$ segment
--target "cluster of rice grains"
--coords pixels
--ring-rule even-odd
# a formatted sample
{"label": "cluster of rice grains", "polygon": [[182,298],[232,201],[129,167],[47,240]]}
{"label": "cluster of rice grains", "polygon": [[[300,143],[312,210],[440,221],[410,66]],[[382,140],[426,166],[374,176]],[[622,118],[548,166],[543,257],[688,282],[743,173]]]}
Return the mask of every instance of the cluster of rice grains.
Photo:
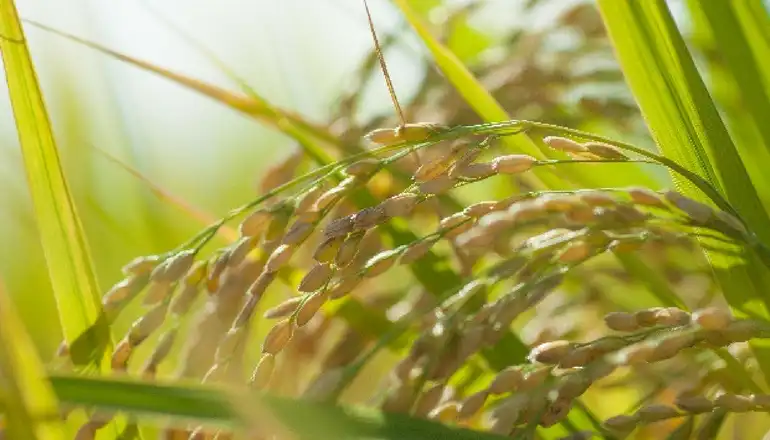
{"label": "cluster of rice grains", "polygon": [[[592,322],[573,322],[573,328],[557,333],[544,334],[560,313],[545,318],[534,312],[550,296],[566,307],[599,310],[615,306],[596,295],[585,295],[563,285],[570,280],[590,280],[591,268],[572,270],[606,253],[645,252],[690,243],[694,235],[707,235],[738,244],[749,235],[739,219],[674,192],[632,188],[524,192],[505,199],[459,203],[450,192],[454,189],[500,175],[516,178],[536,167],[554,167],[565,161],[541,160],[522,154],[495,155],[496,138],[432,142],[402,147],[387,145],[291,180],[224,219],[241,215],[240,239],[224,248],[204,253],[204,246],[221,224],[213,225],[180,249],[165,255],[138,258],[124,267],[125,278],[104,295],[103,304],[111,320],[135,297],[147,308],[115,346],[112,369],[154,377],[164,359],[176,365],[175,375],[209,383],[248,384],[255,389],[298,397],[335,400],[379,349],[391,349],[401,356],[374,395],[353,397],[359,402],[372,398],[383,411],[403,413],[514,437],[530,435],[563,421],[593,384],[611,379],[648,389],[668,376],[654,365],[677,356],[687,356],[686,377],[661,387],[650,399],[678,386],[691,385],[671,406],[654,403],[596,424],[593,432],[573,432],[569,438],[589,438],[593,433],[621,437],[641,425],[703,413],[768,410],[768,396],[739,394],[747,390],[726,387],[714,373],[717,362],[699,354],[768,334],[765,322],[735,319],[719,309],[705,308],[691,314],[675,307],[608,313],[604,320],[613,333],[600,336]],[[543,139],[551,148],[568,153],[575,162],[632,160],[609,144],[550,137]],[[237,434],[198,426],[168,427],[167,438],[226,439]],[[410,295],[402,294],[403,283],[381,275],[400,266],[413,272],[419,282]],[[149,339],[155,344],[140,366],[133,368],[132,355]],[[540,326],[536,338],[518,337],[513,328]],[[91,438],[99,425],[92,421],[82,429],[81,439]],[[277,300],[284,288],[273,288],[283,282],[296,294]],[[259,342],[251,326],[270,328]],[[394,167],[412,177],[400,186]],[[442,135],[443,127],[432,127],[424,136]],[[184,330],[182,318],[194,313],[189,330]],[[388,133],[381,132],[372,140],[388,142]],[[415,150],[422,154],[420,163],[413,162]],[[274,306],[260,308],[266,296]],[[395,340],[410,341],[406,350]],[[176,345],[180,353],[166,359]]]}

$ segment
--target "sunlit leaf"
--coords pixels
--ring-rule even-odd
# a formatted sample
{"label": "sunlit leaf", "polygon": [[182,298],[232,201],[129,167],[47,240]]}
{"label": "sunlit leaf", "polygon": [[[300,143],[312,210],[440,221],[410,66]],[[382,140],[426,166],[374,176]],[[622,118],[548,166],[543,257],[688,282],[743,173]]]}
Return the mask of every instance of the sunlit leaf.
{"label": "sunlit leaf", "polygon": [[[770,242],[769,220],[736,149],[698,72],[683,40],[664,1],[600,0],[599,5],[622,69],[660,150],[667,156],[707,180],[722,193],[764,243]],[[707,253],[726,298],[738,313],[769,317],[766,287],[770,274],[767,267],[752,250],[747,250],[743,259],[715,253]],[[755,352],[766,376],[770,376],[770,351],[766,344],[754,343]],[[705,200],[703,194],[676,174],[673,179],[684,193],[696,199]]]}
{"label": "sunlit leaf", "polygon": [[57,401],[31,340],[25,330],[2,287],[0,287],[0,406],[8,424],[5,428],[7,438],[21,440],[53,440],[64,439],[62,424],[58,417]]}
{"label": "sunlit leaf", "polygon": [[228,426],[242,426],[260,422],[252,418],[264,409],[288,429],[303,439],[333,438],[338,439],[400,439],[489,440],[504,438],[490,434],[460,429],[403,415],[382,413],[378,411],[352,407],[342,407],[263,395],[241,393],[197,385],[157,384],[136,381],[62,376],[52,376],[51,381],[58,396],[63,402],[109,410],[117,410],[132,414],[159,417],[171,416],[181,420],[190,420]]}
{"label": "sunlit leaf", "polygon": [[93,270],[88,248],[80,221],[63,173],[49,119],[13,0],[0,4],[0,48],[3,58],[11,101],[22,151],[27,179],[33,201],[39,233],[56,299],[61,325],[74,363],[82,365],[100,365],[110,341],[108,326],[101,313],[99,289]]}

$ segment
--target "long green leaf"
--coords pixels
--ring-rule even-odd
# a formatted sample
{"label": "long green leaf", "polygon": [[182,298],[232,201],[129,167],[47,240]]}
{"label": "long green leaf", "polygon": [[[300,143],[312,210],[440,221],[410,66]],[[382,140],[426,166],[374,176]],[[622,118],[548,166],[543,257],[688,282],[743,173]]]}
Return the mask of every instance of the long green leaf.
{"label": "long green leaf", "polygon": [[105,357],[105,352],[109,342],[109,329],[101,313],[99,289],[94,273],[82,227],[63,173],[48,116],[14,3],[10,0],[0,3],[0,43],[10,96],[22,151],[28,183],[34,204],[38,229],[57,303],[62,328],[74,363],[80,365],[98,365]]}
{"label": "long green leaf", "polygon": [[63,439],[63,427],[58,416],[57,402],[31,340],[25,330],[2,287],[0,285],[0,412],[4,412],[8,423],[6,430],[6,438],[22,440],[52,440]]}
{"label": "long green leaf", "polygon": [[504,438],[495,435],[450,427],[446,425],[413,418],[404,415],[388,414],[360,408],[335,406],[263,395],[241,393],[197,385],[157,384],[138,381],[64,376],[53,375],[51,379],[54,389],[62,402],[113,411],[121,411],[131,414],[164,417],[171,416],[181,420],[193,420],[220,425],[239,426],[255,422],[253,408],[265,409],[283,425],[302,439],[332,438],[337,439],[395,439],[494,440]]}
{"label": "long green leaf", "polygon": [[[765,197],[770,197],[770,176],[766,171],[765,164],[770,163],[770,126],[766,122],[766,118],[770,111],[770,95],[763,77],[760,58],[756,58],[750,44],[750,40],[762,40],[761,36],[745,27],[755,24],[754,20],[741,22],[739,18],[738,9],[753,2],[753,0],[738,2],[690,2],[690,10],[699,27],[699,31],[708,36],[715,53],[709,53],[710,57],[716,57],[721,75],[714,80],[728,83],[736,92],[732,104],[726,108],[726,115],[734,128],[737,124],[741,128],[740,133],[736,133],[736,139],[743,141],[736,145],[743,161],[747,166],[752,181],[757,189],[765,192]],[[767,12],[762,12],[755,19],[767,18]],[[759,44],[762,56],[766,55]],[[701,15],[704,20],[697,20]]]}
{"label": "long green leaf", "polygon": [[[665,3],[661,0],[638,1],[630,0],[599,0],[600,9],[622,69],[658,146],[664,154],[709,181],[733,206],[766,244],[770,236],[770,222],[734,145],[699,74]],[[707,253],[726,298],[737,313],[769,317],[766,288],[770,275],[767,267],[748,249],[742,259],[713,253]],[[770,351],[767,346],[755,344],[754,349],[766,377],[770,377]],[[705,201],[705,196],[675,174],[674,181],[687,195]]]}

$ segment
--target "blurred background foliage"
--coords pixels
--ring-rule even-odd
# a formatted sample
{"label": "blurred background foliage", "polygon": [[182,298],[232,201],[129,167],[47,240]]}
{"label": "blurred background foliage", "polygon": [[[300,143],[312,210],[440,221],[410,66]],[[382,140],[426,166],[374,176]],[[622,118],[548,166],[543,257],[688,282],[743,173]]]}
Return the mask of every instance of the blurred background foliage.
{"label": "blurred background foliage", "polygon": [[[296,141],[207,97],[58,35],[27,24],[25,30],[54,127],[67,178],[82,217],[102,291],[121,279],[120,267],[138,255],[162,253],[179,245],[204,226],[178,205],[183,202],[212,220],[259,194],[267,170],[298,151]],[[238,92],[238,86],[199,49],[204,46],[271,104],[296,113],[343,139],[341,150],[329,152],[339,158],[368,130],[397,124],[374,56],[363,9],[357,0],[225,0],[214,4],[204,0],[103,3],[91,1],[24,0],[17,3],[21,16],[178,73]],[[546,122],[598,133],[649,148],[654,148],[633,98],[625,84],[594,2],[579,0],[428,0],[411,2],[437,35],[469,68],[512,117]],[[34,221],[9,102],[4,94],[0,110],[0,233],[0,274],[44,361],[51,359],[62,337]],[[370,1],[397,93],[411,121],[436,121],[450,126],[481,121],[433,65],[421,42],[390,2]],[[689,42],[736,136],[746,141],[757,135],[740,126],[742,105],[731,78],[720,75],[719,65],[725,61],[714,57],[714,39],[700,32],[698,14],[691,14],[686,1],[670,1],[670,5]],[[713,295],[708,269],[702,260],[675,248],[656,267],[669,278],[683,297],[698,291],[691,304]],[[611,292],[620,280],[626,290],[610,295],[609,302],[631,308],[656,304],[647,291],[611,264],[583,280],[582,290],[588,299],[598,291]],[[460,195],[470,200],[503,197],[511,190],[504,181],[470,187]],[[670,185],[665,169],[644,167],[652,173],[648,183],[659,188]],[[113,333],[122,336],[138,312],[129,310],[114,324]],[[544,328],[522,328],[524,342],[536,343]],[[622,166],[594,169],[623,183]],[[610,399],[592,406],[602,414],[619,402]],[[545,302],[539,312],[556,316],[565,311],[552,308]],[[111,157],[136,170],[148,180],[139,179]],[[639,396],[623,395],[622,400],[630,404]],[[275,295],[265,307],[280,301]]]}

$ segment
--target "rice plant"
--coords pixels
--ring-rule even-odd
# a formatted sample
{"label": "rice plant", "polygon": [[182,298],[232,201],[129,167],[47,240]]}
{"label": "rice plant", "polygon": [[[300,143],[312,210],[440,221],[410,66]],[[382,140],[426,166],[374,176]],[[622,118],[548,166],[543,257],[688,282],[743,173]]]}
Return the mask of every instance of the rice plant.
{"label": "rice plant", "polygon": [[[504,41],[513,55],[522,52],[520,71],[503,76],[511,60],[465,64],[430,24],[418,2],[392,1],[424,44],[437,70],[427,75],[417,95],[402,107],[388,74],[374,15],[364,6],[374,40],[372,52],[326,127],[270,104],[242,81],[242,94],[232,93],[34,22],[28,23],[199,92],[296,139],[298,148],[261,176],[260,192],[170,250],[134,258],[122,267],[122,279],[99,296],[85,237],[66,182],[14,3],[4,2],[0,43],[42,243],[65,335],[53,363],[44,368],[4,295],[0,299],[0,439],[235,439],[348,438],[419,439],[760,438],[769,430],[770,318],[770,224],[767,181],[755,161],[767,153],[761,110],[767,105],[768,74],[759,62],[767,51],[767,12],[760,1],[687,3],[694,22],[706,35],[735,35],[730,46],[707,47],[707,67],[695,68],[703,48],[688,46],[664,1],[605,0],[568,8],[546,31],[519,32]],[[381,72],[394,106],[393,117],[357,122],[357,106],[365,79]],[[715,101],[701,75],[735,50],[746,58],[719,65],[722,80],[738,88],[746,109]],[[623,76],[638,106],[621,96],[585,97],[568,112],[566,92],[589,80],[618,85]],[[605,43],[610,41],[621,71],[577,73],[570,66],[610,54]],[[560,27],[576,30],[582,49],[563,54],[543,42]],[[439,5],[448,21],[461,20],[483,1],[460,6]],[[611,135],[584,129],[595,118],[614,128]],[[124,331],[113,324],[128,314],[134,322]],[[644,122],[657,148],[645,146]],[[180,203],[156,186],[168,203]],[[670,176],[669,185],[658,185],[660,175]],[[439,115],[421,122],[419,115]]]}

